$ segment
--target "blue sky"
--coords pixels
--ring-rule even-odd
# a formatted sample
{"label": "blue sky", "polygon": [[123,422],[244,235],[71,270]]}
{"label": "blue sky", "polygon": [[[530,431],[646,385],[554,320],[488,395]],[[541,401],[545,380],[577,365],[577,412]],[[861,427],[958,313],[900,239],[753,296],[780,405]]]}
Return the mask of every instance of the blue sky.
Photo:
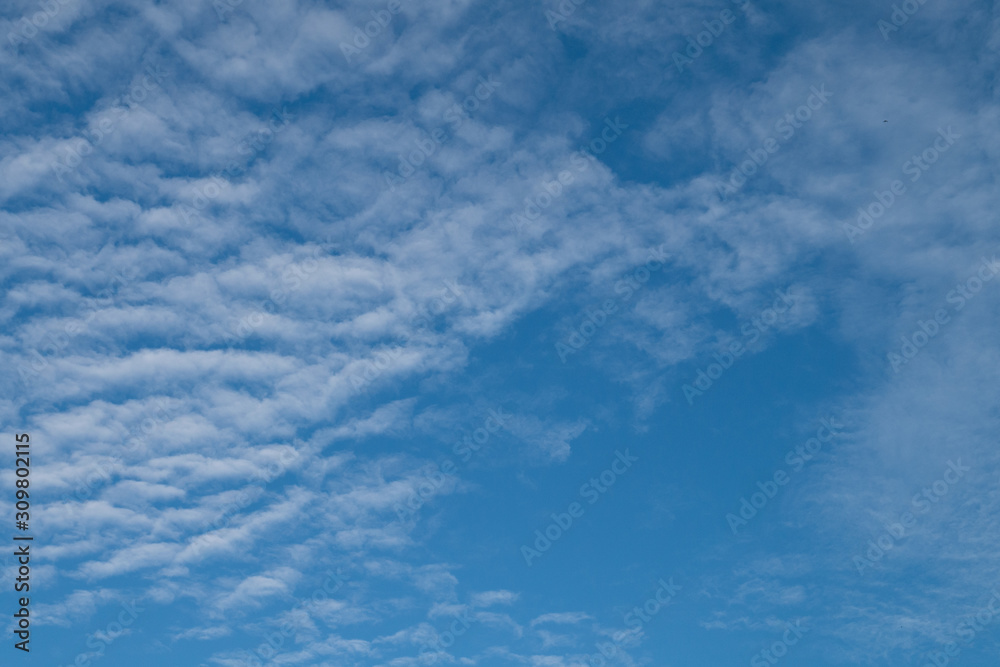
{"label": "blue sky", "polygon": [[[32,655],[17,652],[8,624],[2,661],[64,666],[324,667],[441,665],[558,667],[732,665],[996,665],[1000,622],[997,424],[998,204],[1000,12],[984,0],[673,2],[347,2],[11,0],[2,8],[0,177],[2,436],[32,435]],[[2,562],[4,614],[15,611],[13,557]],[[0,485],[14,489],[14,465],[3,465]]]}

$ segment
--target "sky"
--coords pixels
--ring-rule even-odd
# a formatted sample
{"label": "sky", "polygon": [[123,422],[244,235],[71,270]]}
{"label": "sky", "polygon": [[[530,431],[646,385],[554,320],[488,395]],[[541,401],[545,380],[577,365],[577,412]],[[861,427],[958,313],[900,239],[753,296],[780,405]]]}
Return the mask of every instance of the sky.
{"label": "sky", "polygon": [[[0,12],[0,307],[1,427],[3,664],[88,667],[411,667],[427,665],[582,667],[933,665],[995,666],[1000,645],[1000,473],[998,388],[1000,88],[1000,5],[983,0],[653,1],[288,0],[8,0]],[[30,535],[30,653],[15,648],[19,601],[14,535]],[[30,530],[15,528],[16,434],[30,435]]]}

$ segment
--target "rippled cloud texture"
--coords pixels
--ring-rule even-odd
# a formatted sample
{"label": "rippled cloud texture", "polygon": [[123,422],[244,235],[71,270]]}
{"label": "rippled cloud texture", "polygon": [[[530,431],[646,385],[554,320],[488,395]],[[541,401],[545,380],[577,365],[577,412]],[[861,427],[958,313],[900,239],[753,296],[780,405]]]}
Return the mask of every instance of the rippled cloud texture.
{"label": "rippled cloud texture", "polygon": [[[170,0],[10,0],[0,19],[0,198],[2,418],[9,453],[15,431],[32,434],[33,527],[32,656],[14,650],[9,617],[3,655],[58,667],[116,665],[231,667],[725,665],[995,665],[1000,500],[997,437],[1000,101],[1000,9],[986,0],[562,2]],[[13,609],[14,557],[3,561],[4,614]],[[12,458],[0,472],[4,499],[15,482]]]}

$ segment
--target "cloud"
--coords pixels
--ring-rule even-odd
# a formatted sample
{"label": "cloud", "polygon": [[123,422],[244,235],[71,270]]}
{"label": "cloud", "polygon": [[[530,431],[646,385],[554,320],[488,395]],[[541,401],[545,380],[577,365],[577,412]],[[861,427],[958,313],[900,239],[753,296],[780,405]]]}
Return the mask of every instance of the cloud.
{"label": "cloud", "polygon": [[475,607],[490,607],[498,604],[509,605],[516,601],[519,597],[519,594],[511,591],[503,590],[498,590],[494,591],[487,591],[474,594],[471,599],[471,604]]}
{"label": "cloud", "polygon": [[578,624],[593,617],[583,612],[560,612],[558,613],[550,613],[541,615],[531,621],[532,626],[543,624]]}

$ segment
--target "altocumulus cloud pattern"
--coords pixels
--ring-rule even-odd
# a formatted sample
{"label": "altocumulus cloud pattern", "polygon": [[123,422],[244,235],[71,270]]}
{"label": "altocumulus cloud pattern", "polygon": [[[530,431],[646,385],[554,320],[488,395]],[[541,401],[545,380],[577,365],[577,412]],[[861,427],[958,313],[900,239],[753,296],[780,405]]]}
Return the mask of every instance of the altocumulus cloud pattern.
{"label": "altocumulus cloud pattern", "polygon": [[0,269],[2,273],[0,531],[1,664],[53,667],[411,667],[437,665],[557,667],[995,666],[1000,648],[1000,463],[998,459],[1000,212],[1000,5],[986,0],[668,0],[664,2],[405,0],[7,0],[0,9]]}

